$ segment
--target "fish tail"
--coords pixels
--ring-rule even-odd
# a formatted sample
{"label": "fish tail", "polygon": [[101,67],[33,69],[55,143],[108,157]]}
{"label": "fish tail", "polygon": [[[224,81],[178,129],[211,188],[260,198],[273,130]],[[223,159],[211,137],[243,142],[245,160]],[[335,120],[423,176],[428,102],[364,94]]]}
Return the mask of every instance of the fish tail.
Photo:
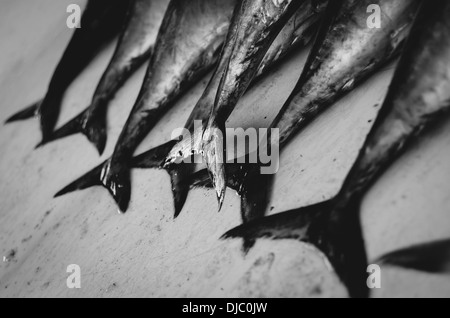
{"label": "fish tail", "polygon": [[450,240],[439,241],[418,245],[395,251],[385,255],[375,262],[377,264],[388,265],[410,269],[435,274],[450,274]]}
{"label": "fish tail", "polygon": [[51,142],[73,135],[80,133],[86,136],[89,141],[95,146],[101,156],[103,154],[107,140],[106,113],[106,107],[93,107],[94,103],[91,106],[51,134],[51,136],[44,140],[42,144]]}
{"label": "fish tail", "polygon": [[177,141],[172,140],[158,147],[152,149],[134,158],[132,161],[131,167],[147,169],[149,168],[164,169],[169,173],[171,179],[172,191],[174,200],[175,214],[175,218],[178,217],[186,201],[189,190],[192,188],[191,184],[189,180],[193,173],[193,164],[178,164],[166,165],[166,160],[169,153],[177,142]]}
{"label": "fish tail", "polygon": [[346,215],[334,213],[335,209],[334,200],[330,200],[315,205],[286,212],[255,220],[232,229],[223,235],[221,239],[242,238],[250,245],[260,238],[264,238],[277,240],[282,239],[295,239],[312,245],[319,249],[328,259],[333,266],[337,274],[346,286],[351,297],[360,298],[365,298],[369,296],[369,290],[367,286],[367,260],[359,222],[359,216],[355,218],[357,214],[349,209],[359,209],[358,205],[347,206],[345,210]]}
{"label": "fish tail", "polygon": [[22,110],[8,118],[5,122],[5,124],[12,123],[12,122],[26,120],[37,116],[39,111],[39,107],[42,102],[42,100],[39,101]]}
{"label": "fish tail", "polygon": [[86,174],[70,184],[58,192],[54,197],[57,198],[72,192],[86,189],[95,186],[102,186],[101,179],[101,174],[105,163],[103,163],[92,170]]}
{"label": "fish tail", "polygon": [[138,168],[147,169],[152,168],[163,169],[165,164],[166,159],[169,153],[177,142],[173,140],[152,149],[132,159],[131,164],[131,168]]}
{"label": "fish tail", "polygon": [[120,212],[125,213],[128,208],[131,196],[131,186],[130,169],[126,164],[113,163],[111,159],[92,170],[63,189],[54,196],[58,197],[75,191],[82,190],[95,186],[102,186],[107,189],[118,205]]}
{"label": "fish tail", "polygon": [[225,155],[223,143],[224,143],[223,133],[224,129],[222,130],[217,127],[209,125],[204,131],[203,138],[202,150],[210,176],[212,180],[217,197],[220,211],[225,198],[226,188],[225,160]]}
{"label": "fish tail", "polygon": [[171,183],[174,202],[175,211],[174,215],[176,219],[180,214],[186,202],[189,191],[191,188],[190,178],[196,165],[190,164],[179,164],[167,169],[169,173],[171,179]]}
{"label": "fish tail", "polygon": [[190,188],[192,189],[197,188],[201,188],[212,189],[213,185],[211,179],[207,170],[203,169],[193,174],[191,178],[190,184]]}

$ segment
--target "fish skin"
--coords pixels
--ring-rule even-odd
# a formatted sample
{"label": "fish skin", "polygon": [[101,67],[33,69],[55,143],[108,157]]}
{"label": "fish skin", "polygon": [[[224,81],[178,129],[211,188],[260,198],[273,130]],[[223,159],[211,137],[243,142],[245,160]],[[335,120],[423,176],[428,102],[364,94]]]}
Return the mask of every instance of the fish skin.
{"label": "fish skin", "polygon": [[376,264],[393,266],[398,267],[435,274],[450,274],[450,239],[447,239],[413,246],[389,253],[385,255],[375,262]]}
{"label": "fish skin", "polygon": [[[436,115],[449,108],[450,92],[450,42],[448,37],[450,30],[448,20],[433,16],[427,20],[424,15],[443,10],[448,15],[450,5],[443,5],[444,0],[440,5],[440,9],[428,4],[421,9],[421,14],[415,22],[394,77],[383,107],[352,170],[349,174],[339,194],[332,200],[253,221],[236,228],[225,234],[224,238],[241,237],[249,241],[262,237],[269,237],[273,239],[292,238],[292,233],[297,234],[294,238],[314,245],[326,255],[349,291],[351,297],[367,297],[369,293],[366,284],[367,259],[359,218],[360,203],[365,192],[387,166],[396,159],[405,148],[407,140],[415,137],[423,127],[430,124]],[[296,131],[296,121],[290,116],[285,116],[284,120],[277,119],[276,123],[293,123],[288,130],[284,125],[283,143],[289,141],[290,131]],[[424,32],[420,25],[433,25],[433,20],[445,20],[446,26],[436,34],[434,39],[431,33],[440,28],[429,27],[433,31]],[[399,6],[411,2],[415,9],[422,2],[396,1]],[[417,102],[422,98],[426,105]],[[435,55],[431,58],[430,49]],[[390,19],[394,24],[397,19]],[[310,120],[311,113],[306,113]],[[441,52],[435,56],[436,51]]]}
{"label": "fish skin", "polygon": [[223,142],[223,138],[225,131],[225,123],[239,100],[245,92],[256,75],[259,67],[269,48],[284,26],[305,0],[281,0],[277,1],[261,0],[242,0],[235,22],[239,25],[233,39],[233,48],[225,71],[222,77],[215,101],[214,108],[202,136],[202,154],[205,160],[215,188],[220,210],[224,200],[226,187],[224,162],[226,157]]}
{"label": "fish skin", "polygon": [[130,4],[127,16],[127,20],[121,33],[119,40],[112,58],[97,87],[92,99],[91,105],[89,106],[77,116],[52,134],[52,137],[45,141],[46,143],[78,133],[84,134],[88,139],[97,149],[100,155],[103,153],[107,141],[106,122],[107,109],[117,92],[138,68],[142,66],[149,59],[159,31],[159,29],[169,2],[169,0],[133,0]]}
{"label": "fish skin", "polygon": [[[402,45],[408,34],[410,25],[418,4],[413,4],[405,9],[406,14],[402,13],[401,6],[395,10],[388,8],[392,13],[389,24],[385,23],[383,28],[379,30],[368,30],[369,35],[363,35],[365,21],[360,21],[360,26],[351,25],[357,18],[349,19],[350,27],[347,32],[340,31],[345,29],[345,21],[340,21],[332,12],[352,12],[355,2],[347,1],[348,8],[343,7],[339,10],[340,2],[333,2],[328,9],[329,14],[326,18],[297,85],[292,93],[271,125],[271,128],[278,128],[280,132],[280,150],[299,132],[336,101],[392,60],[400,53]],[[257,166],[243,165],[243,169],[247,171],[240,182],[241,210],[242,219],[247,222],[264,216],[267,207],[274,175],[261,175]],[[342,65],[338,68],[334,66],[341,64],[341,54],[353,62]],[[367,3],[361,3],[359,9],[362,16],[366,16],[365,11],[367,7]],[[352,82],[353,86],[343,85],[348,82]],[[383,1],[377,3],[383,6]],[[406,4],[413,1],[407,0]],[[391,34],[397,35],[391,38]],[[329,86],[333,88],[330,92]]]}
{"label": "fish skin", "polygon": [[[205,124],[209,118],[221,80],[221,76],[226,67],[228,57],[232,48],[232,41],[226,41],[226,45],[222,53],[221,59],[202,96],[194,108],[185,126],[194,138],[183,138],[178,142],[170,142],[146,152],[134,159],[133,167],[140,168],[152,168],[165,169],[170,173],[175,210],[175,217],[179,216],[191,187],[189,181],[197,165],[188,163],[176,164],[177,160],[192,159],[192,153],[196,154],[200,153],[203,130],[203,126],[195,131],[194,121],[198,120]],[[313,37],[320,20],[321,14],[325,9],[327,1],[306,1],[297,11],[282,30],[266,54],[258,70],[258,77],[250,84],[253,85],[274,66],[298,48],[306,46]],[[233,28],[236,29],[236,24],[232,23]],[[228,34],[234,34],[232,29]]]}
{"label": "fish skin", "polygon": [[136,102],[117,143],[112,157],[102,164],[103,167],[99,173],[98,167],[59,192],[56,196],[79,189],[78,185],[86,186],[86,182],[92,185],[101,185],[107,188],[119,206],[120,212],[126,212],[131,195],[130,164],[134,152],[137,147],[167,110],[171,107],[184,92],[204,76],[215,64],[219,57],[220,52],[227,33],[233,10],[235,6],[235,0],[171,0],[161,27],[143,85]]}
{"label": "fish skin", "polygon": [[30,118],[36,116],[40,117],[40,123],[43,139],[42,143],[38,147],[43,144],[50,138],[56,124],[59,115],[63,97],[69,86],[90,63],[100,50],[120,32],[121,26],[125,18],[126,9],[130,0],[91,0],[87,4],[81,20],[82,28],[76,30],[55,70],[49,85],[48,90],[44,98],[40,101],[28,107],[24,110],[9,118],[6,123]]}

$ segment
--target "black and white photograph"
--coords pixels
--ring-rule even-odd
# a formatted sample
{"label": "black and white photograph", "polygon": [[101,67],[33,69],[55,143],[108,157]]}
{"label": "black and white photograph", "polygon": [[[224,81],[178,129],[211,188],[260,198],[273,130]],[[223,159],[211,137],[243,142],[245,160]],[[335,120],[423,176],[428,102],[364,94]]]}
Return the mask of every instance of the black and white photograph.
{"label": "black and white photograph", "polygon": [[311,298],[450,298],[450,0],[0,0],[0,298],[130,298],[173,299],[172,303],[158,303],[166,312],[217,315],[266,314],[300,304],[292,299]]}

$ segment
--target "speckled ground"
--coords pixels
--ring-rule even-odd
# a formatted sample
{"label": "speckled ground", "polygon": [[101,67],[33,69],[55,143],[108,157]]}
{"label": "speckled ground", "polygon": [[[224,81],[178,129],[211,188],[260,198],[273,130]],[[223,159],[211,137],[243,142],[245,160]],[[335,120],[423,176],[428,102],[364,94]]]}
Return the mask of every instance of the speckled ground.
{"label": "speckled ground", "polygon": [[[69,182],[100,162],[95,150],[82,136],[72,137],[33,151],[40,138],[37,120],[30,121],[0,127],[0,254],[6,262],[0,262],[0,297],[111,297],[115,296],[228,297],[346,297],[346,291],[321,255],[313,248],[295,241],[260,241],[246,258],[241,254],[239,241],[222,241],[218,239],[225,231],[239,224],[239,199],[229,190],[222,212],[218,213],[213,191],[193,190],[180,217],[174,221],[169,179],[164,171],[133,171],[133,198],[127,215],[118,215],[116,207],[106,191],[97,188],[53,200],[52,195]],[[425,136],[384,175],[365,198],[362,211],[363,227],[369,258],[374,259],[386,252],[413,244],[447,237],[450,229],[450,120],[446,120]],[[321,201],[334,195],[351,165],[368,131],[382,101],[392,74],[391,65],[333,107],[294,140],[282,154],[280,171],[277,176],[270,210],[271,214]],[[0,6],[0,121],[42,96],[54,68],[71,34],[65,25],[67,4],[72,3],[84,4],[83,0],[2,0]],[[228,123],[231,127],[268,126],[296,83],[307,52],[299,52],[244,97]],[[450,296],[450,278],[385,267],[382,271],[382,288],[372,293],[376,297]],[[61,123],[75,115],[88,104],[96,84],[112,53],[111,45],[72,86],[65,99]],[[168,140],[173,129],[182,126],[206,84],[206,77],[170,111],[144,142],[140,150],[144,150]],[[109,141],[106,155],[110,154],[122,126],[139,90],[144,72],[143,67],[117,95],[109,114]],[[76,263],[81,267],[82,289],[68,290],[66,267]]]}

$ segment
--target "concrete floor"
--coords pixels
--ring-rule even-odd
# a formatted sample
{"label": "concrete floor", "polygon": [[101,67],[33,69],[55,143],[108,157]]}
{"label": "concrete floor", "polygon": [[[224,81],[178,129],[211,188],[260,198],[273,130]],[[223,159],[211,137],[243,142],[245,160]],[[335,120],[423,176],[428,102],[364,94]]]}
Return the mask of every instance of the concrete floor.
{"label": "concrete floor", "polygon": [[[229,189],[222,213],[218,213],[215,193],[205,190],[193,190],[180,217],[174,221],[169,179],[164,171],[134,171],[132,202],[128,213],[120,216],[108,193],[99,187],[52,200],[59,189],[109,156],[123,124],[136,98],[145,71],[143,67],[116,96],[109,113],[109,139],[105,157],[100,159],[92,146],[80,135],[54,143],[35,151],[34,147],[40,140],[38,122],[34,120],[0,127],[0,257],[15,253],[8,262],[0,262],[0,297],[274,297],[347,297],[346,291],[321,254],[310,246],[294,241],[260,241],[247,257],[242,256],[240,241],[221,241],[217,238],[240,222],[238,197]],[[362,211],[363,227],[369,258],[374,259],[387,252],[413,244],[447,237],[450,229],[450,119],[425,136],[384,175],[365,198]],[[378,110],[374,105],[382,102],[392,73],[393,65],[378,74],[328,111],[293,141],[283,153],[271,204],[271,214],[321,201],[335,195],[352,164]],[[0,0],[0,121],[43,96],[54,68],[71,35],[66,25],[66,8],[69,3],[85,4],[83,0]],[[300,52],[263,81],[244,97],[228,123],[231,127],[268,126],[296,83],[307,53]],[[393,268],[382,267],[382,288],[373,293],[373,297],[450,297],[450,278]],[[66,122],[88,104],[100,76],[112,53],[112,44],[72,86],[64,102],[61,123]],[[183,125],[206,83],[206,77],[170,111],[144,142],[141,151],[169,140],[172,130]],[[81,268],[82,289],[68,289],[66,267],[77,263]]]}

